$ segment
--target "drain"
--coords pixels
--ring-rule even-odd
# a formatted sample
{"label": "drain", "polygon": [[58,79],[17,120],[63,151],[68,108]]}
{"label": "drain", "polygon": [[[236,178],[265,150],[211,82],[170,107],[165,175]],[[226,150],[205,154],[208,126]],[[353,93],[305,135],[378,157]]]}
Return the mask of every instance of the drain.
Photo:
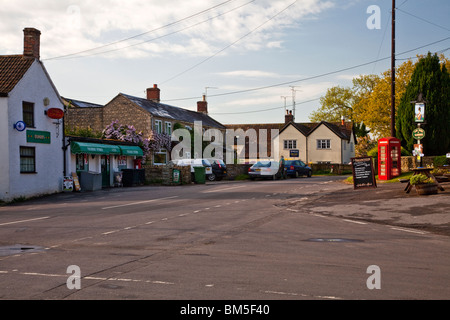
{"label": "drain", "polygon": [[339,238],[310,238],[302,241],[315,242],[364,242],[364,240],[357,239]]}
{"label": "drain", "polygon": [[4,256],[13,255],[21,253],[32,252],[37,252],[45,250],[45,247],[16,244],[16,245],[0,247],[0,256]]}

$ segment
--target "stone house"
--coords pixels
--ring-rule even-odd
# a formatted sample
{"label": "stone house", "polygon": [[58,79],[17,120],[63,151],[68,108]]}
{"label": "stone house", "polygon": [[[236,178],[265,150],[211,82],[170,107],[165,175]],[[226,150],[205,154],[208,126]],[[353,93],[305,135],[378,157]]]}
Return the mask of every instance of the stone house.
{"label": "stone house", "polygon": [[[217,129],[224,133],[226,127],[208,115],[207,102],[204,96],[202,101],[198,101],[196,111],[181,108],[166,104],[160,103],[160,90],[156,84],[152,88],[148,88],[146,98],[142,98],[122,93],[120,93],[104,106],[94,104],[65,98],[66,104],[66,120],[65,125],[68,127],[91,128],[93,131],[100,132],[107,126],[116,120],[121,124],[134,126],[137,132],[142,132],[144,137],[149,137],[153,133],[163,133],[171,135],[175,124],[178,123],[183,127],[193,130],[195,122],[201,122],[204,131],[208,129]],[[151,164],[164,164],[171,160],[167,150],[161,149],[154,152],[151,158]]]}

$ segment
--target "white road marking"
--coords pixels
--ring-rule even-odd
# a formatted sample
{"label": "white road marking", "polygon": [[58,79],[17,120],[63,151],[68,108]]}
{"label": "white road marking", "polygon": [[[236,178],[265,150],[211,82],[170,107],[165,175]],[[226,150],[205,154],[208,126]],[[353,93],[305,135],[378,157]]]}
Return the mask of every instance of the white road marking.
{"label": "white road marking", "polygon": [[428,232],[419,231],[415,230],[400,228],[391,227],[392,230],[395,230],[407,232],[419,234],[427,234]]}
{"label": "white road marking", "polygon": [[357,221],[347,219],[343,219],[344,221],[353,223],[358,224],[366,225],[368,223]]}
{"label": "white road marking", "polygon": [[33,219],[21,220],[9,222],[4,223],[0,224],[0,226],[5,225],[7,225],[19,223],[27,222],[39,220],[51,218],[48,216],[44,217],[34,218]]}
{"label": "white road marking", "polygon": [[220,192],[233,189],[247,187],[245,186],[233,186],[235,187],[230,187],[226,188],[218,189],[203,191],[202,193],[207,193]]}
{"label": "white road marking", "polygon": [[161,198],[157,199],[153,199],[144,201],[141,201],[129,203],[118,205],[106,207],[101,208],[104,209],[102,210],[116,208],[121,207],[134,205],[146,203],[157,201],[171,199],[179,197],[177,196],[172,196],[170,197]]}

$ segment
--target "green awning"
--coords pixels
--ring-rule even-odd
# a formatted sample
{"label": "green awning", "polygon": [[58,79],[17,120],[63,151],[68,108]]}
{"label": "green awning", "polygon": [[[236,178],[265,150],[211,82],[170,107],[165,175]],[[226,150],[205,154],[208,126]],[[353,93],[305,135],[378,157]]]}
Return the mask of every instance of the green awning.
{"label": "green awning", "polygon": [[117,154],[121,154],[121,150],[120,150],[119,146],[94,143],[78,142],[72,141],[71,144],[71,152],[74,154],[84,153],[89,154],[97,154],[102,155]]}
{"label": "green awning", "polygon": [[121,155],[132,156],[143,156],[143,152],[141,148],[138,146],[126,146],[120,145],[119,147],[121,150]]}

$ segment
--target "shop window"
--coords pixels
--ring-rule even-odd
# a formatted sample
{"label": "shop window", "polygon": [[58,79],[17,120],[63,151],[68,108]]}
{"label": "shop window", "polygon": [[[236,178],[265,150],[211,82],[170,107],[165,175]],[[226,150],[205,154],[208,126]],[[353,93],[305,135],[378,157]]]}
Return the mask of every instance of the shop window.
{"label": "shop window", "polygon": [[154,155],[154,159],[153,163],[156,165],[166,164],[167,162],[167,151],[164,149],[160,149],[160,150],[155,152]]}
{"label": "shop window", "polygon": [[318,139],[317,142],[317,149],[331,149],[331,140],[329,139]]}
{"label": "shop window", "polygon": [[20,147],[20,172],[23,173],[35,173],[36,171],[36,165],[35,148],[33,147]]}
{"label": "shop window", "polygon": [[284,140],[284,149],[296,149],[297,147],[297,140]]}
{"label": "shop window", "polygon": [[23,115],[23,120],[25,123],[27,127],[33,128],[35,127],[34,118],[34,104],[29,102],[22,102],[23,109],[22,107]]}

